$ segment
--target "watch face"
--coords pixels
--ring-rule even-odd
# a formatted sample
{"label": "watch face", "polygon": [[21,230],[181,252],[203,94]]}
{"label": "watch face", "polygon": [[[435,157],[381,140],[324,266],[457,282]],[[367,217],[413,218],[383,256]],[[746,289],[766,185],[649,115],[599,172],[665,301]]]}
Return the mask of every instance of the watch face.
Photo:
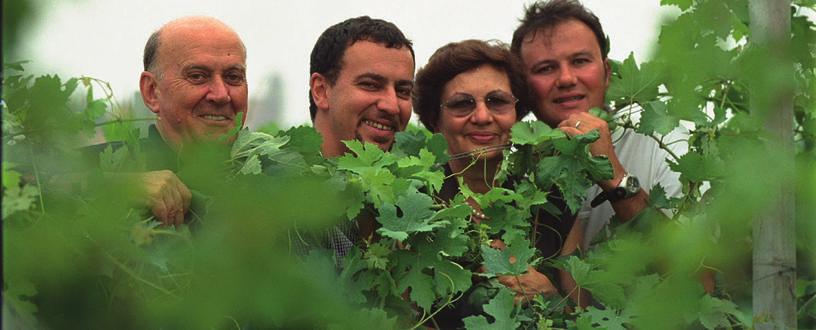
{"label": "watch face", "polygon": [[640,189],[639,181],[636,177],[632,176],[628,176],[625,185],[626,192],[630,195],[633,195],[637,193]]}

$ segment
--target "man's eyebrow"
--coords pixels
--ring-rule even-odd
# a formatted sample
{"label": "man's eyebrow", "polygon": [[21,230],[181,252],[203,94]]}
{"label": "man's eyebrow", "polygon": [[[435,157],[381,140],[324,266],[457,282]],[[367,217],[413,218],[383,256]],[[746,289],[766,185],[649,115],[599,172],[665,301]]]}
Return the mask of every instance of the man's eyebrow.
{"label": "man's eyebrow", "polygon": [[387,78],[379,74],[371,72],[369,72],[358,75],[355,80],[366,79],[372,79],[377,81],[378,82],[383,82],[387,81]]}
{"label": "man's eyebrow", "polygon": [[592,56],[592,52],[590,51],[585,50],[583,51],[579,51],[572,54],[569,56],[572,58],[580,56]]}
{"label": "man's eyebrow", "polygon": [[182,72],[186,72],[192,70],[201,70],[209,72],[212,71],[209,67],[203,65],[195,64],[191,64],[187,65],[182,68]]}
{"label": "man's eyebrow", "polygon": [[246,71],[246,66],[241,64],[236,64],[227,68],[227,70],[235,70]]}
{"label": "man's eyebrow", "polygon": [[396,85],[403,86],[408,86],[413,87],[414,85],[414,84],[413,80],[398,80],[396,83]]}

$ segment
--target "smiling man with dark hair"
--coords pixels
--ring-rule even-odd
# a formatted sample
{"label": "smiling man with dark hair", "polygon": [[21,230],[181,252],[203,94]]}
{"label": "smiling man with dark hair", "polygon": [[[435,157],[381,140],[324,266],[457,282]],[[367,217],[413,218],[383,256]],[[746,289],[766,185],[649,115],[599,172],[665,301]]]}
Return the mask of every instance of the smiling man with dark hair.
{"label": "smiling man with dark hair", "polygon": [[347,150],[342,140],[357,140],[375,144],[387,151],[394,142],[396,133],[405,129],[412,113],[411,99],[415,64],[412,44],[393,23],[363,16],[346,20],[328,28],[319,38],[312,51],[310,65],[310,111],[315,128],[323,137],[322,153],[326,157],[340,156]]}

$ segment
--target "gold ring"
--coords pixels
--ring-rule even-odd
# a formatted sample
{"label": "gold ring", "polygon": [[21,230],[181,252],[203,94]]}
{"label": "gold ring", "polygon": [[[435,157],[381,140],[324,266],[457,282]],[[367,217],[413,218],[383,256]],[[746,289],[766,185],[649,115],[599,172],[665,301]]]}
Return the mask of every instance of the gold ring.
{"label": "gold ring", "polygon": [[577,130],[578,129],[581,123],[581,122],[579,119],[574,126]]}

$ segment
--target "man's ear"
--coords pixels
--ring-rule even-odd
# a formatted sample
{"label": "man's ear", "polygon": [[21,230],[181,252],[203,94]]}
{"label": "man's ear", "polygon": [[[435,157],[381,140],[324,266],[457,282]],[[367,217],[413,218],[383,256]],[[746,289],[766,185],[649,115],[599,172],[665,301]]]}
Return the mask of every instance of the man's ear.
{"label": "man's ear", "polygon": [[602,62],[604,62],[605,78],[605,87],[608,88],[609,86],[611,75],[611,66],[610,66],[608,58],[607,58]]}
{"label": "man's ear", "polygon": [[330,85],[328,79],[320,73],[312,73],[310,80],[310,84],[311,96],[318,110],[323,109],[329,109],[329,98],[328,94]]}
{"label": "man's ear", "polygon": [[147,71],[143,71],[140,77],[140,90],[144,104],[154,113],[159,113],[159,108],[157,78],[152,72]]}

